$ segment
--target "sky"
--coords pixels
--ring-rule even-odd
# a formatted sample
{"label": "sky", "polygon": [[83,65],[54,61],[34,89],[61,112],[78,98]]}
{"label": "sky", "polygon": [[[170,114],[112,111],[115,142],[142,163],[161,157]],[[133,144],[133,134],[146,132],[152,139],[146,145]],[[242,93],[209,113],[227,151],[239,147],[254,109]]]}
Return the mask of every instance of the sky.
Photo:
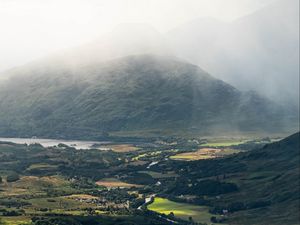
{"label": "sky", "polygon": [[121,23],[148,23],[161,32],[165,32],[181,24],[194,19],[204,17],[210,17],[224,21],[231,21],[251,13],[276,0],[0,0],[0,71],[4,71],[11,68],[24,64],[57,51],[75,46],[91,41],[104,34],[110,31],[116,26]]}

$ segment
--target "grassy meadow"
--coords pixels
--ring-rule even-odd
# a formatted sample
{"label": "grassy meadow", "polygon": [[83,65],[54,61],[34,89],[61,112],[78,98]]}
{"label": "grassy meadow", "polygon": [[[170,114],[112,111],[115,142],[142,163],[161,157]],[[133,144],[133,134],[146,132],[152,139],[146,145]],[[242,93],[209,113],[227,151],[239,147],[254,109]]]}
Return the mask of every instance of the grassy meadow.
{"label": "grassy meadow", "polygon": [[209,212],[209,208],[205,206],[201,206],[193,205],[185,203],[180,203],[168,200],[168,199],[157,197],[155,197],[154,202],[149,205],[148,204],[148,209],[159,213],[168,215],[173,212],[176,218],[177,217],[185,220],[189,220],[190,216],[195,222],[204,223],[210,223],[210,219],[212,215]]}
{"label": "grassy meadow", "polygon": [[170,157],[171,159],[176,160],[191,161],[200,160],[211,159],[215,158],[224,157],[228,155],[239,153],[241,151],[237,150],[228,148],[221,149],[215,148],[202,148],[196,151],[180,153]]}
{"label": "grassy meadow", "polygon": [[134,184],[123,182],[117,179],[113,178],[106,178],[108,179],[104,179],[96,182],[97,185],[106,187],[107,188],[125,188],[138,187],[142,187],[142,185]]}

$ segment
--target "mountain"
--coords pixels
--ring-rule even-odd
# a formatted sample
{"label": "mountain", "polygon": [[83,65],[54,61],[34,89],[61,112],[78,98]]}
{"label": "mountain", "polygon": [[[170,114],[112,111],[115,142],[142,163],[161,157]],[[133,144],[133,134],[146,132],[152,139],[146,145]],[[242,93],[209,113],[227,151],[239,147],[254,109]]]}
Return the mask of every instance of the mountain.
{"label": "mountain", "polygon": [[[246,166],[247,170],[240,175],[240,180],[239,184],[240,192],[231,194],[222,199],[219,204],[237,203],[238,199],[246,205],[248,204],[248,208],[237,210],[231,217],[231,224],[299,224],[299,209],[300,205],[299,188],[300,178],[299,174],[300,146],[300,134],[299,132],[278,142],[267,145],[261,149],[254,150],[244,155],[243,154],[235,158],[231,159],[231,163],[238,160]],[[287,207],[290,210],[286,211]]]}
{"label": "mountain", "polygon": [[[200,18],[186,23],[182,25],[175,28],[166,34],[170,41],[169,45],[170,44],[174,50],[175,54],[191,62],[200,66],[205,69],[210,69],[216,63],[214,58],[217,53],[216,46],[219,40],[219,36],[223,32],[227,25],[226,23],[210,18]],[[195,51],[191,51],[192,48]]]}
{"label": "mountain", "polygon": [[[246,225],[255,224],[259,225],[276,224],[299,224],[299,216],[300,198],[299,194],[300,182],[299,170],[300,150],[300,133],[298,132],[278,142],[266,145],[262,148],[252,150],[248,152],[240,153],[226,158],[214,160],[202,160],[172,165],[181,173],[182,178],[178,180],[171,192],[176,195],[187,194],[194,195],[204,190],[209,191],[207,186],[201,188],[201,184],[207,184],[212,183],[218,186],[212,186],[210,191],[221,190],[222,186],[227,189],[230,186],[237,187],[232,191],[224,189],[223,193],[217,194],[212,193],[210,197],[206,196],[206,203],[212,207],[212,212],[219,214],[223,214],[223,210],[229,211],[225,217],[227,219],[226,224],[241,224]],[[162,168],[170,168],[171,165],[164,165],[163,163]]]}
{"label": "mountain", "polygon": [[267,97],[277,102],[293,104],[295,107],[299,106],[299,19],[299,0],[281,0],[274,3],[249,15],[228,23],[222,23],[211,19],[201,18],[182,25],[172,30],[167,34],[170,40],[172,47],[176,50],[176,54],[192,63],[200,66],[218,78],[230,83],[231,84],[242,90],[254,90]]}
{"label": "mountain", "polygon": [[119,131],[150,130],[192,130],[204,132],[213,132],[230,130],[245,131],[256,131],[261,130],[270,131],[276,128],[283,130],[288,119],[280,107],[268,100],[252,92],[245,93],[220,80],[214,78],[198,67],[173,57],[148,55],[135,55],[121,58],[75,69],[64,67],[51,70],[43,69],[43,64],[36,67],[25,67],[20,74],[16,74],[0,88],[0,136],[34,136],[68,138],[93,138],[101,136],[102,132]]}

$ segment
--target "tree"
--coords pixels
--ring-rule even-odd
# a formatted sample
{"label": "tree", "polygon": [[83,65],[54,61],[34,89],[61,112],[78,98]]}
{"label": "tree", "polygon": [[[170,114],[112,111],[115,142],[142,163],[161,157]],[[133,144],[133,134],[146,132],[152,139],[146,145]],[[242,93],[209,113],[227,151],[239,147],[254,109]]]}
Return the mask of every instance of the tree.
{"label": "tree", "polygon": [[170,212],[169,215],[169,217],[173,219],[174,217],[175,219],[175,216],[173,212]]}
{"label": "tree", "polygon": [[19,175],[16,173],[11,173],[11,174],[7,176],[6,180],[8,181],[6,182],[14,182],[20,179]]}
{"label": "tree", "polygon": [[212,223],[217,223],[218,222],[216,217],[214,216],[212,217],[210,218],[212,219],[210,219]]}

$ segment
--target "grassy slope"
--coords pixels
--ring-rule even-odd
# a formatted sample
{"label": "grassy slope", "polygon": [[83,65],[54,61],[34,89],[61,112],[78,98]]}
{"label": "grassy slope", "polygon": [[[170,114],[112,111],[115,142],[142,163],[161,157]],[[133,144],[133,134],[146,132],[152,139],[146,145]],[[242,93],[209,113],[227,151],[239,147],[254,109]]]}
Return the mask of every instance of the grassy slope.
{"label": "grassy slope", "polygon": [[[246,225],[255,224],[259,225],[280,224],[299,224],[299,218],[300,198],[299,194],[300,184],[300,167],[299,163],[300,159],[299,132],[281,141],[269,144],[264,147],[221,159],[190,161],[188,162],[172,160],[162,165],[161,169],[169,167],[180,175],[174,186],[170,186],[169,193],[178,196],[184,194],[195,195],[208,186],[201,186],[201,182],[209,180],[212,182],[233,183],[238,186],[238,190],[224,194],[218,194],[219,198],[216,198],[217,193],[205,198],[216,213],[220,212],[224,209],[228,209],[230,212],[228,224],[241,224]],[[212,192],[217,184],[210,188]]]}
{"label": "grassy slope", "polygon": [[[299,138],[300,140],[299,132],[281,141],[267,145],[264,148],[255,150],[235,156],[224,161],[225,168],[235,162],[243,163],[246,167],[246,171],[228,174],[225,181],[237,183],[240,191],[229,194],[223,195],[221,199],[217,201],[217,205],[225,208],[234,203],[242,203],[246,205],[248,209],[235,212],[230,217],[230,224],[296,224],[300,223],[298,210],[300,206],[299,190],[300,188],[299,159]],[[267,203],[267,205],[256,207],[249,209],[249,205],[260,202]]]}
{"label": "grassy slope", "polygon": [[239,153],[240,151],[238,150],[226,148],[222,149],[210,148],[203,148],[196,151],[180,153],[170,157],[170,159],[188,161],[203,160],[216,158],[219,157],[224,157],[230,155]]}
{"label": "grassy slope", "polygon": [[148,206],[148,209],[157,212],[168,215],[172,212],[174,213],[175,217],[179,217],[187,221],[191,216],[195,222],[204,223],[209,223],[212,215],[208,212],[208,207],[202,206],[198,206],[189,204],[181,203],[174,202],[167,199],[156,197],[153,203]]}
{"label": "grassy slope", "polygon": [[251,152],[241,158],[249,167],[247,172],[241,175],[239,183],[241,191],[239,193],[226,196],[224,199],[225,202],[232,202],[240,199],[245,202],[256,201],[263,201],[270,202],[270,206],[250,210],[243,212],[243,211],[233,214],[232,219],[232,224],[299,224],[299,217],[300,200],[299,191],[300,187],[299,160],[300,162],[299,154],[300,148],[299,143],[300,139],[299,132],[279,142],[268,145],[262,149]]}

